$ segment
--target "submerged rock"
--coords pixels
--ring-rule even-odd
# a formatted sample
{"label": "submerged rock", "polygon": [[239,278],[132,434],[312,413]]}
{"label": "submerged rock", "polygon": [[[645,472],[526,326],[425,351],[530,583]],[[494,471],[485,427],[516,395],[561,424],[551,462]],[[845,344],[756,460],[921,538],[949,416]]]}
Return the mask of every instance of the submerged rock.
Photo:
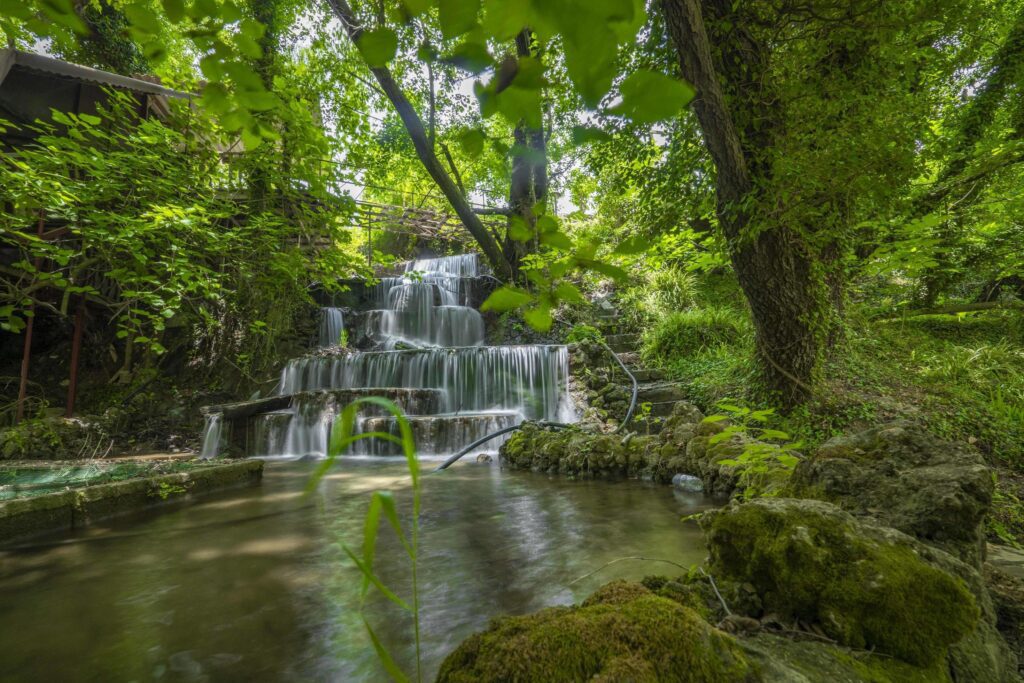
{"label": "submerged rock", "polygon": [[833,505],[817,501],[785,499],[759,499],[742,504],[733,503],[721,510],[709,513],[705,525],[710,554],[710,572],[721,579],[754,585],[766,610],[787,619],[819,626],[834,641],[857,648],[873,649],[919,666],[932,666],[946,655],[949,647],[974,631],[980,619],[978,604],[963,580],[924,561],[917,552],[917,542],[903,534],[889,533],[862,523]]}
{"label": "submerged rock", "polygon": [[672,480],[672,484],[675,488],[685,492],[698,493],[703,492],[704,488],[702,480],[698,477],[691,475],[679,473],[673,476]]}
{"label": "submerged rock", "polygon": [[848,436],[834,438],[822,446],[813,457],[799,463],[791,479],[791,494],[797,497],[827,500],[854,514],[900,530],[943,549],[978,568],[984,558],[984,519],[990,507],[994,489],[992,476],[979,454],[967,445],[942,441],[921,428],[905,423],[893,423]]}

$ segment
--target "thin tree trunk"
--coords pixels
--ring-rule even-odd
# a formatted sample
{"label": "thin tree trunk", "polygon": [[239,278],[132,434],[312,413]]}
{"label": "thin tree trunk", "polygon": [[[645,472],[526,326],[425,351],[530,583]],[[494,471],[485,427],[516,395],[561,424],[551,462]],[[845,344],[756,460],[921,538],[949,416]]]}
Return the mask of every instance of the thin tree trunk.
{"label": "thin tree trunk", "polygon": [[[498,278],[511,279],[512,271],[497,242],[489,232],[443,166],[430,143],[424,124],[390,72],[386,67],[371,67],[371,71],[383,91],[396,110],[413,142],[417,154],[425,168],[447,199],[464,225],[477,242]],[[353,44],[357,45],[363,30],[350,6],[346,0],[328,0],[328,4],[339,19]]]}
{"label": "thin tree trunk", "polygon": [[[716,166],[717,215],[724,233],[729,242],[731,261],[750,306],[755,327],[756,351],[767,387],[785,409],[800,404],[810,398],[819,352],[823,313],[823,288],[814,271],[812,255],[797,231],[785,225],[754,226],[751,214],[745,207],[756,187],[752,159],[745,151],[743,141],[762,141],[766,134],[761,130],[745,131],[742,138],[721,86],[722,75],[716,68],[699,0],[661,0],[670,35],[678,53],[683,76],[694,85],[697,95],[693,103],[706,145]],[[741,62],[747,67],[756,66],[759,46],[754,45],[754,60],[748,54]],[[758,117],[743,117],[744,122]],[[742,45],[745,52],[752,46]]]}

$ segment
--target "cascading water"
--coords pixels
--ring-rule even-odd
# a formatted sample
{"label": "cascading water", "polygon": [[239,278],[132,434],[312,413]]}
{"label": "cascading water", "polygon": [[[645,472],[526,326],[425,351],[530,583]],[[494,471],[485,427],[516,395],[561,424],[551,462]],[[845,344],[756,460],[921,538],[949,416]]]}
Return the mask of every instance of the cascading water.
{"label": "cascading water", "polygon": [[[473,280],[481,275],[476,254],[416,260],[405,264],[403,276],[382,278],[370,293],[370,307],[362,316],[363,333],[373,349],[351,353],[329,352],[292,359],[282,371],[277,395],[289,397],[289,407],[249,418],[246,428],[247,455],[325,456],[334,420],[356,391],[364,395],[382,395],[394,400],[408,417],[420,456],[448,456],[474,440],[527,419],[567,422],[575,419],[568,394],[568,352],[563,345],[484,346],[484,322],[479,312],[470,306]],[[321,316],[320,347],[336,347],[346,324],[339,308],[324,308]],[[397,420],[375,409],[361,412],[356,431],[377,431],[398,434]],[[356,455],[398,455],[399,448],[386,440],[367,439],[354,445]],[[499,437],[485,445],[487,450],[496,449],[505,437]]]}
{"label": "cascading water", "polygon": [[344,330],[344,317],[341,309],[333,307],[321,308],[321,317],[319,335],[319,345],[322,349],[340,345],[342,334]]}
{"label": "cascading water", "polygon": [[210,459],[216,457],[220,452],[222,437],[222,428],[223,424],[221,414],[217,413],[207,415],[202,440],[202,446],[200,456],[203,459]]}

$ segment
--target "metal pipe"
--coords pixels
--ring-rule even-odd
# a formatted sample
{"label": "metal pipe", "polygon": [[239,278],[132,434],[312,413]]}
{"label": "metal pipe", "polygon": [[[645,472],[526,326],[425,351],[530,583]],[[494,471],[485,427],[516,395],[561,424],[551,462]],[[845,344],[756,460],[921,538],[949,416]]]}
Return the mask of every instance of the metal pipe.
{"label": "metal pipe", "polygon": [[[520,429],[527,421],[519,424],[504,428],[487,435],[473,442],[449,458],[437,468],[435,472],[446,469],[472,450],[478,446],[496,437]],[[630,379],[633,386],[630,404],[623,422],[612,433],[619,433],[630,421],[634,412],[638,395],[638,383],[635,377],[612,350],[603,342],[598,342],[603,348],[607,350]],[[533,424],[543,427],[549,427],[559,429],[572,428],[572,424],[541,421]]]}
{"label": "metal pipe", "polygon": [[628,425],[631,420],[635,409],[638,396],[638,383],[635,377],[622,362],[614,351],[603,342],[597,342],[606,350],[607,350],[630,379],[633,386],[630,404],[623,422],[615,429],[613,433],[618,433]]}

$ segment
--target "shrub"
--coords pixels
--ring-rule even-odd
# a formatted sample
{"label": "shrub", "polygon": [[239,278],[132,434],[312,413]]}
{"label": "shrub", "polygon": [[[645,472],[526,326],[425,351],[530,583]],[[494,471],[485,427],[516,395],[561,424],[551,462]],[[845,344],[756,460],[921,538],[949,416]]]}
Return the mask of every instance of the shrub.
{"label": "shrub", "polygon": [[565,338],[566,343],[577,343],[586,341],[599,342],[604,342],[604,337],[600,330],[590,325],[584,324],[577,324],[572,327]]}
{"label": "shrub", "polygon": [[744,317],[731,309],[719,308],[700,308],[671,314],[656,325],[645,336],[643,354],[646,359],[668,364],[677,358],[695,355],[703,351],[723,346],[737,346],[743,343],[749,332],[749,323]]}

